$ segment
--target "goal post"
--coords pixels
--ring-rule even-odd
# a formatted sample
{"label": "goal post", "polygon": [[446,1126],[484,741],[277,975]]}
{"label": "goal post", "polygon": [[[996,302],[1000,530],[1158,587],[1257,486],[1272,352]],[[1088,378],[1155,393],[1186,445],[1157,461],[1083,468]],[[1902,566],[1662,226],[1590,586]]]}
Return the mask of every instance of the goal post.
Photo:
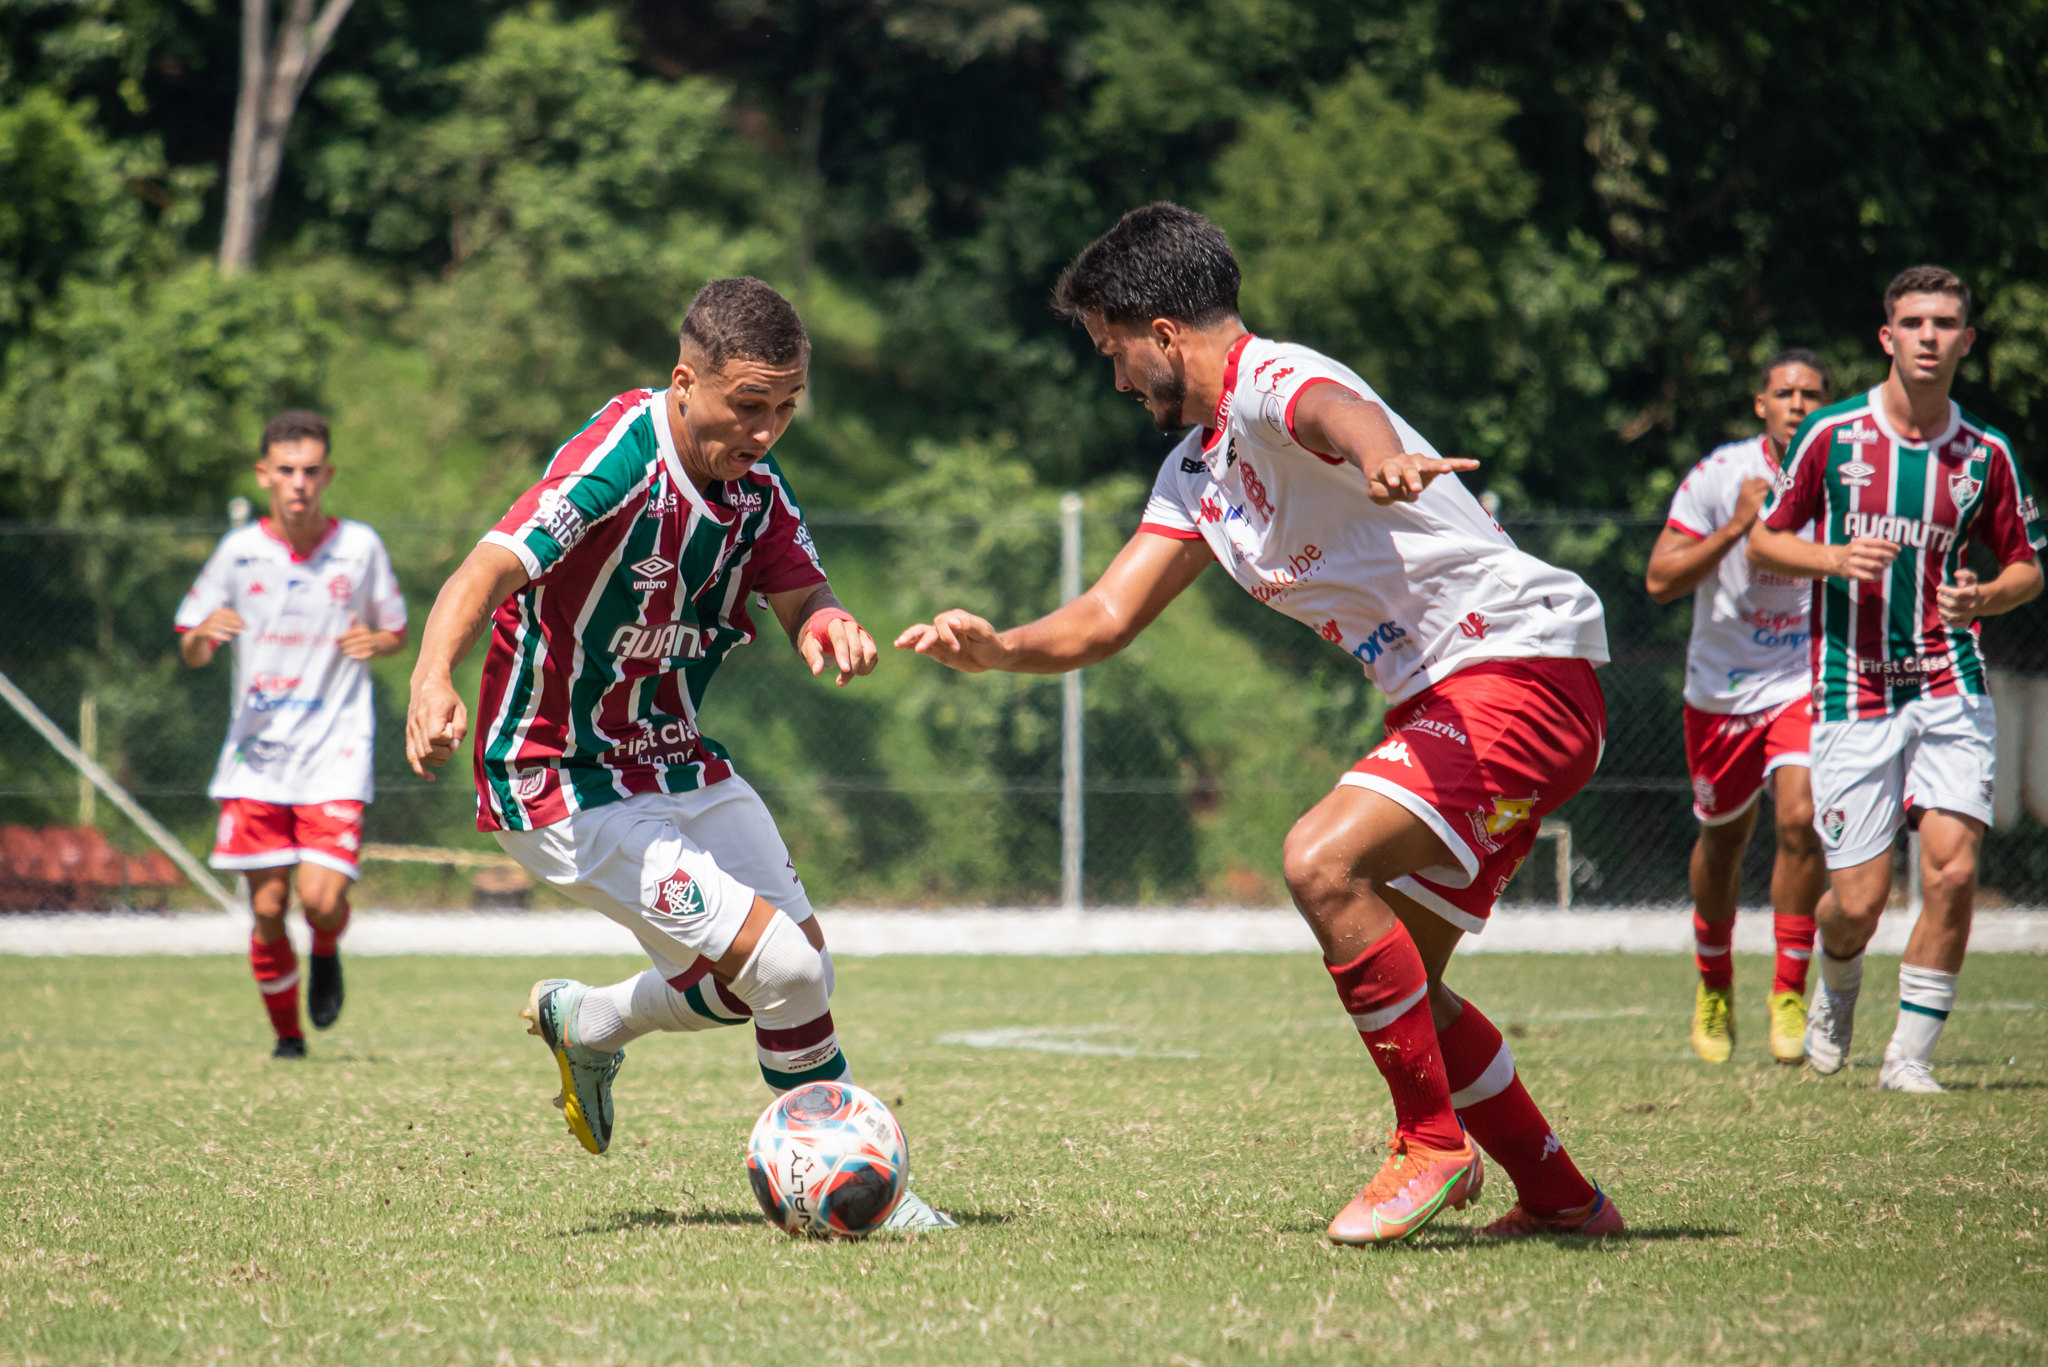
{"label": "goal post", "polygon": [[4,672],[0,672],[0,696],[59,752],[89,782],[143,831],[191,882],[229,912],[242,912],[243,906],[186,847],[167,830],[36,705]]}

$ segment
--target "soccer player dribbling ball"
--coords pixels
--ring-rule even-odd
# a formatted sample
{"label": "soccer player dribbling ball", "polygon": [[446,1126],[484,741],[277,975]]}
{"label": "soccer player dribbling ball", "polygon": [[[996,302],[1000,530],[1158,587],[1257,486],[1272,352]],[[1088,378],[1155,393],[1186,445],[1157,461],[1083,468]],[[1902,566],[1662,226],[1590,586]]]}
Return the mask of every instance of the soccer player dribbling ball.
{"label": "soccer player dribbling ball", "polygon": [[[1865,950],[1889,898],[1894,840],[1902,822],[1914,823],[1921,837],[1923,904],[1900,969],[1900,1012],[1878,1076],[1881,1090],[1939,1092],[1929,1064],[1954,1000],[1972,920],[1978,847],[1994,810],[1995,719],[1979,643],[1979,619],[2009,611],[2041,593],[2040,514],[2008,439],[1950,399],[1955,370],[1973,342],[1967,286],[1943,267],[1919,266],[1900,273],[1886,289],[1880,343],[1892,359],[1890,374],[1876,389],[1811,415],[1797,434],[1786,469],[1749,540],[1749,558],[1758,569],[1812,579],[1812,787],[1832,895],[1820,904],[1821,980],[1809,1011],[1806,1050],[1813,1068],[1831,1075],[1847,1062]],[[1984,546],[2001,567],[1988,583],[1964,567],[1971,542]],[[1820,545],[1793,534],[1815,522]]]}
{"label": "soccer player dribbling ball", "polygon": [[1826,364],[1812,351],[1791,348],[1765,361],[1753,405],[1766,430],[1754,438],[1718,447],[1681,482],[1648,564],[1645,587],[1659,604],[1691,592],[1695,598],[1683,700],[1686,750],[1700,832],[1689,864],[1698,971],[1692,1042],[1701,1059],[1726,1063],[1736,1038],[1731,950],[1744,856],[1757,821],[1757,799],[1770,784],[1776,820],[1776,855],[1772,879],[1776,965],[1767,1005],[1769,1048],[1780,1063],[1797,1064],[1804,1056],[1806,980],[1815,936],[1814,912],[1827,880],[1813,818],[1809,773],[1809,585],[1805,579],[1750,568],[1746,551],[1729,552],[1747,537],[1776,479],[1789,442],[1807,415],[1827,401]]}
{"label": "soccer player dribbling ball", "polygon": [[1164,460],[1138,531],[1087,593],[1044,618],[1003,632],[968,612],[951,609],[905,631],[895,643],[967,672],[1057,673],[1087,666],[1122,649],[1211,563],[1220,563],[1243,588],[1354,656],[1389,699],[1384,738],[1288,835],[1283,858],[1288,889],[1316,935],[1339,996],[1391,1091],[1396,1122],[1384,1166],[1328,1227],[1334,1242],[1369,1245],[1401,1239],[1478,1195],[1484,1175],[1476,1140],[1514,1179],[1519,1202],[1488,1234],[1617,1234],[1624,1226],[1616,1207],[1581,1175],[1521,1083],[1500,1032],[1441,979],[1459,937],[1478,931],[1534,840],[1541,818],[1583,786],[1597,763],[1605,712],[1593,665],[1608,658],[1600,602],[1579,578],[1520,552],[1451,473],[1477,462],[1442,459],[1353,372],[1305,347],[1253,337],[1237,314],[1239,271],[1224,234],[1197,214],[1169,203],[1135,209],[1079,256],[1058,282],[1055,309],[1081,325],[1164,433],[1196,425]]}
{"label": "soccer player dribbling ball", "polygon": [[255,918],[249,961],[275,1033],[274,1057],[305,1058],[306,1047],[300,1020],[298,962],[284,924],[294,879],[312,935],[307,1011],[316,1028],[329,1028],[340,1015],[344,992],[337,945],[350,917],[349,888],[357,876],[364,806],[374,795],[371,761],[375,728],[368,660],[397,652],[405,642],[406,607],[385,548],[370,526],[326,515],[322,498],[333,477],[328,424],[316,414],[297,409],[275,416],[264,429],[255,475],[269,496],[269,515],[224,537],[175,615],[182,659],[189,667],[205,667],[223,644],[233,643],[234,713],[208,793],[222,806],[212,866],[246,874]]}
{"label": "soccer player dribbling ball", "polygon": [[[778,1094],[811,1081],[852,1079],[831,1018],[832,963],[803,885],[766,805],[697,724],[699,703],[724,656],[756,635],[748,602],[762,598],[815,675],[831,667],[840,686],[875,668],[875,643],[833,595],[790,487],[769,451],[791,422],[808,377],[808,336],[789,301],[758,279],[712,280],[690,303],[670,384],[617,395],[556,453],[542,479],[523,494],[444,586],[424,630],[408,715],[407,756],[417,773],[447,763],[470,724],[451,672],[488,629],[475,760],[480,825],[532,874],[632,930],[655,967],[609,987],[552,977],[535,983],[523,1014],[557,1063],[568,1127],[588,1152],[605,1153],[614,1127],[612,1086],[629,1042],[655,1031],[690,1032],[753,1023],[762,1079]],[[906,1190],[886,1227],[929,1230],[954,1224]]]}

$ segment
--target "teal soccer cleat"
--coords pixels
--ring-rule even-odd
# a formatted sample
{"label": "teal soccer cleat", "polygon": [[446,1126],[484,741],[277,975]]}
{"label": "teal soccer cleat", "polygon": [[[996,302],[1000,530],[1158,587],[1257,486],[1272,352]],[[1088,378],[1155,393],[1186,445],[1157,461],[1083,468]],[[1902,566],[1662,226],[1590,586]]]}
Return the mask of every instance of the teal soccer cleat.
{"label": "teal soccer cleat", "polygon": [[606,1054],[571,1042],[571,1023],[588,986],[570,979],[545,979],[535,983],[521,1017],[529,1022],[529,1032],[544,1039],[558,1065],[563,1089],[554,1102],[562,1109],[570,1131],[589,1153],[602,1155],[609,1147],[614,1116],[611,1087],[623,1061],[623,1049]]}

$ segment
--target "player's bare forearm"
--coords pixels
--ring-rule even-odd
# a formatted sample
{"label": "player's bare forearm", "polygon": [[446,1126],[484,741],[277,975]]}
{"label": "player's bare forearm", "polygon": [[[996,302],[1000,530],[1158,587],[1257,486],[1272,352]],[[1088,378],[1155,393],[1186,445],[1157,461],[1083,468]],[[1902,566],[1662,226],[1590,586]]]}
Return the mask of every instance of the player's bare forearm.
{"label": "player's bare forearm", "polygon": [[202,668],[211,662],[216,652],[216,645],[212,639],[195,630],[182,633],[179,638],[179,651],[182,662],[188,667]]}
{"label": "player's bare forearm", "polygon": [[1945,586],[1937,591],[1944,618],[1954,618],[1950,625],[1962,626],[1972,619],[2003,614],[2024,605],[2040,595],[2043,588],[2043,574],[2039,559],[2036,557],[2007,564],[1993,580],[1985,583],[1961,582],[1954,586]]}
{"label": "player's bare forearm", "polygon": [[1731,522],[1700,539],[1668,527],[1661,533],[1652,550],[1646,573],[1645,587],[1653,601],[1662,604],[1674,601],[1690,593],[1715,570],[1732,547],[1745,536],[1746,529]]}
{"label": "player's bare forearm", "polygon": [[419,658],[412,676],[416,685],[423,679],[449,680],[455,668],[480,639],[499,605],[529,582],[526,570],[516,555],[500,545],[485,543],[476,546],[441,589],[423,630]]}
{"label": "player's bare forearm", "polygon": [[965,672],[1063,673],[1095,663],[1121,650],[1213,561],[1206,543],[1140,532],[1129,541],[1099,580],[1080,596],[1044,617],[999,633],[985,620],[955,608],[903,631],[895,644]]}
{"label": "player's bare forearm", "polygon": [[1415,501],[1435,478],[1448,472],[1479,469],[1477,461],[1463,458],[1445,459],[1407,452],[1384,408],[1334,383],[1318,383],[1299,393],[1292,419],[1293,436],[1308,449],[1345,460],[1366,476],[1371,497],[1380,504]]}
{"label": "player's bare forearm", "polygon": [[799,632],[816,613],[830,609],[847,611],[827,581],[808,588],[766,595],[768,602],[793,645],[799,645]]}

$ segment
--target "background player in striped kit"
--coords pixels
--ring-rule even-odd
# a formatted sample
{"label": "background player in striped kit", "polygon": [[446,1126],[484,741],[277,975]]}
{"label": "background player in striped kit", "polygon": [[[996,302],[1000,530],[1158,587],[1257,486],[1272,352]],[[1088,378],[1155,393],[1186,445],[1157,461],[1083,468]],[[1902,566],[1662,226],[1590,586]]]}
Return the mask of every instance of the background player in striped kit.
{"label": "background player in striped kit", "polygon": [[[829,1008],[833,966],[801,881],[765,804],[697,725],[697,708],[723,656],[755,635],[747,604],[759,596],[816,675],[834,666],[840,686],[875,668],[875,643],[833,595],[796,501],[769,451],[790,424],[808,377],[809,342],[794,308],[767,284],[746,278],[709,282],[688,308],[669,385],[617,395],[591,418],[444,586],[424,631],[408,717],[408,757],[417,773],[447,763],[469,727],[451,672],[488,626],[475,766],[480,825],[534,875],[632,930],[655,967],[607,988],[554,977],[535,983],[523,1014],[557,1063],[568,1128],[590,1153],[605,1153],[613,1130],[612,1086],[629,1042],[653,1031],[686,1032],[752,1023],[763,1080],[778,1093],[814,1080],[851,1079]],[[888,1227],[943,1228],[953,1223],[906,1190]]]}
{"label": "background player in striped kit", "polygon": [[1402,1239],[1479,1194],[1483,1169],[1474,1141],[1514,1179],[1518,1204],[1485,1228],[1493,1236],[1618,1234],[1624,1225],[1616,1206],[1582,1175],[1521,1082],[1500,1031],[1442,981],[1460,937],[1480,931],[1548,813],[1582,787],[1597,763],[1606,710],[1593,666],[1608,659],[1600,602],[1579,578],[1520,551],[1452,473],[1477,462],[1444,459],[1355,373],[1307,347],[1252,336],[1238,315],[1239,268],[1223,233],[1196,213],[1164,202],[1134,210],[1077,257],[1057,286],[1056,309],[1083,327],[1163,433],[1193,428],[1164,458],[1138,531],[1087,593],[1044,618],[1001,632],[974,614],[952,609],[903,632],[896,643],[966,672],[1056,673],[1084,667],[1121,650],[1210,564],[1219,564],[1244,590],[1348,652],[1388,698],[1383,741],[1290,831],[1282,859],[1289,890],[1317,937],[1336,990],[1390,1091],[1396,1123],[1384,1165],[1327,1227],[1333,1242],[1370,1245]]}
{"label": "background player in striped kit", "polygon": [[1728,553],[1746,538],[1771,490],[1790,442],[1805,417],[1826,402],[1828,382],[1824,361],[1810,350],[1790,348],[1764,362],[1753,406],[1766,431],[1717,448],[1691,470],[1676,492],[1666,525],[1650,555],[1645,586],[1659,604],[1693,593],[1684,711],[1686,750],[1700,832],[1690,862],[1698,971],[1692,1043],[1706,1062],[1726,1062],[1736,1036],[1731,945],[1741,887],[1742,860],[1757,822],[1757,800],[1769,784],[1776,818],[1776,857],[1771,881],[1777,961],[1767,1005],[1769,1047],[1778,1061],[1796,1065],[1804,1056],[1806,979],[1815,937],[1815,905],[1826,885],[1809,784],[1810,587],[1805,580],[1751,569],[1745,552]]}
{"label": "background player in striped kit", "polygon": [[[1966,285],[1945,268],[1922,266],[1902,271],[1888,286],[1879,338],[1893,365],[1881,386],[1809,417],[1748,549],[1756,568],[1814,579],[1813,789],[1833,895],[1821,905],[1822,968],[1806,1034],[1809,1061],[1825,1074],[1842,1068],[1850,1047],[1864,951],[1890,895],[1893,840],[1903,820],[1916,823],[1921,837],[1923,907],[1901,967],[1901,1010],[1878,1077],[1883,1090],[1939,1092],[1928,1065],[1953,1002],[1972,920],[1978,846],[1992,815],[1996,720],[1978,644],[1978,619],[2012,610],[2042,591],[2040,512],[2007,438],[1955,404],[1949,394],[1957,367],[1974,340]],[[1998,562],[1996,577],[1981,584],[1963,561],[1973,540]],[[1794,535],[1810,521],[1818,523],[1818,545]]]}
{"label": "background player in striped kit", "polygon": [[291,409],[266,424],[255,474],[270,498],[270,515],[226,535],[175,616],[183,662],[204,667],[224,642],[234,644],[234,713],[208,793],[222,805],[212,865],[246,873],[254,916],[250,964],[275,1034],[274,1057],[303,1059],[298,960],[284,924],[294,881],[311,930],[308,1014],[318,1029],[333,1025],[344,1003],[338,942],[350,916],[349,888],[357,873],[364,804],[372,799],[374,722],[368,660],[396,652],[405,642],[406,607],[384,545],[367,524],[327,516],[322,498],[333,477],[328,424],[316,414]]}

